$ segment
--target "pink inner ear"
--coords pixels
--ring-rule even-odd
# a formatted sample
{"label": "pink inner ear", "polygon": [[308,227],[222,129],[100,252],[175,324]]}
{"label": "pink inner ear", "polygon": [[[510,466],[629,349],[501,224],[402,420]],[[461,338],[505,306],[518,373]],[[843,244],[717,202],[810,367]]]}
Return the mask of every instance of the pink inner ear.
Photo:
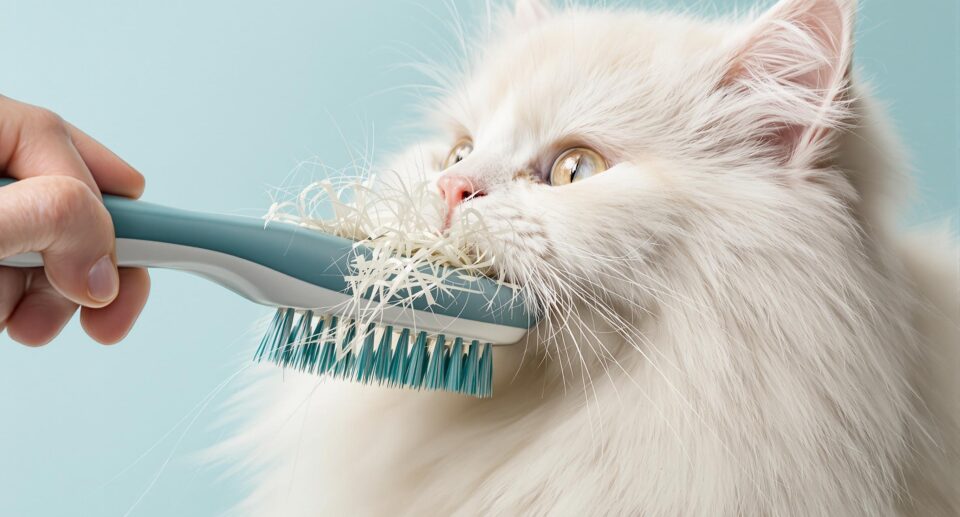
{"label": "pink inner ear", "polygon": [[740,76],[773,76],[813,90],[822,90],[831,88],[845,71],[847,55],[846,49],[849,44],[844,13],[840,3],[844,0],[784,0],[774,7],[760,19],[752,34],[737,54],[733,65],[726,75],[727,82],[733,82]]}
{"label": "pink inner ear", "polygon": [[852,6],[849,0],[782,0],[755,23],[747,39],[742,43],[721,83],[725,87],[735,87],[739,84],[747,91],[752,91],[759,85],[770,85],[772,94],[783,101],[774,109],[782,114],[782,125],[772,121],[772,125],[763,139],[783,150],[785,160],[792,160],[803,146],[820,143],[838,121],[831,119],[831,105],[835,102],[844,82],[850,56],[849,20],[845,9]]}
{"label": "pink inner ear", "polygon": [[803,29],[812,36],[813,40],[823,51],[823,59],[820,67],[800,75],[794,79],[797,83],[812,89],[820,90],[831,88],[840,75],[846,73],[841,62],[844,58],[843,54],[845,34],[844,17],[840,7],[835,0],[820,0],[814,1],[810,9],[802,12],[795,22],[796,26]]}

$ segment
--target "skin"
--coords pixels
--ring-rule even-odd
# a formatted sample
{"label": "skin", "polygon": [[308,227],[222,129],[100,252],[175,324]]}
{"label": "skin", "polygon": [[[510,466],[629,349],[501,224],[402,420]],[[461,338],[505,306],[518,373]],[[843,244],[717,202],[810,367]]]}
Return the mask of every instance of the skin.
{"label": "skin", "polygon": [[117,343],[128,333],[146,302],[150,285],[148,274],[142,269],[116,267],[114,232],[110,217],[102,203],[102,192],[137,199],[144,191],[144,179],[141,174],[101,144],[50,111],[0,96],[0,175],[18,179],[18,183],[0,188],[0,258],[27,252],[40,252],[44,260],[45,268],[23,269],[0,267],[0,332],[5,330],[14,341],[31,346],[44,345],[58,335],[79,307],[82,327],[91,338],[103,344]]}

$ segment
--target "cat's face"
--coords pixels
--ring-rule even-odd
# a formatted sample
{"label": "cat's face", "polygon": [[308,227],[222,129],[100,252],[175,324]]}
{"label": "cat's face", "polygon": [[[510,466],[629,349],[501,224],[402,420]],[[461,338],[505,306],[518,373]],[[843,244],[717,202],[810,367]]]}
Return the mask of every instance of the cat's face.
{"label": "cat's face", "polygon": [[820,175],[818,163],[829,149],[830,131],[842,115],[838,102],[849,57],[849,9],[833,0],[786,0],[761,17],[737,23],[706,23],[685,17],[590,10],[555,11],[534,1],[522,2],[483,50],[462,87],[440,103],[438,121],[446,138],[417,148],[407,170],[437,182],[439,195],[446,197],[448,220],[436,224],[456,227],[465,211],[476,211],[494,231],[473,235],[479,246],[496,251],[498,271],[523,286],[542,304],[569,304],[589,299],[643,303],[645,295],[655,293],[676,254],[707,246],[722,246],[731,239],[751,240],[776,221],[760,222],[753,216],[797,200],[795,196]]}

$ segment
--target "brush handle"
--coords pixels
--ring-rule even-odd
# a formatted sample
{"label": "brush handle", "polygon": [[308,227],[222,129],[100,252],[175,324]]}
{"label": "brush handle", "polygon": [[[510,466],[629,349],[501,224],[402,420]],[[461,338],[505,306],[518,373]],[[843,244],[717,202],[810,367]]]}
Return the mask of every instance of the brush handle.
{"label": "brush handle", "polygon": [[[117,240],[117,258],[119,266],[157,267],[179,269],[203,274],[209,271],[211,266],[222,267],[223,255],[260,265],[329,290],[342,291],[348,287],[343,278],[355,253],[352,241],[299,227],[291,224],[270,223],[254,217],[230,216],[186,210],[104,194],[103,201],[112,219]],[[42,266],[42,258],[35,252],[3,260],[4,265],[27,267]],[[0,179],[0,188],[13,182],[8,179]],[[273,300],[256,300],[273,306]]]}
{"label": "brush handle", "polygon": [[[156,267],[188,271],[212,280],[255,302],[270,306],[309,309],[335,307],[350,302],[350,288],[344,276],[350,275],[355,256],[370,251],[350,240],[286,223],[265,221],[258,218],[215,214],[185,210],[104,194],[104,204],[112,219],[117,240],[117,257],[119,266]],[[430,306],[423,299],[413,302],[414,309],[448,316],[525,329],[534,322],[512,290],[486,278],[466,280],[450,275],[449,285],[474,291],[455,290],[435,293],[436,303]],[[42,258],[36,252],[0,259],[0,265],[18,267],[42,267]],[[14,181],[7,179],[0,179],[0,188]]]}

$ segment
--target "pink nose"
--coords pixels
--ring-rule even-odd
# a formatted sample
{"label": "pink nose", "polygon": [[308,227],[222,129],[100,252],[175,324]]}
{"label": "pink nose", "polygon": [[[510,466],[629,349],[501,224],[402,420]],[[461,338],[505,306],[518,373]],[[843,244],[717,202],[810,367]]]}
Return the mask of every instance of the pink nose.
{"label": "pink nose", "polygon": [[441,196],[444,200],[447,206],[447,222],[449,226],[449,220],[455,208],[462,202],[470,198],[479,197],[485,195],[470,179],[464,176],[447,174],[438,179],[438,185]]}

